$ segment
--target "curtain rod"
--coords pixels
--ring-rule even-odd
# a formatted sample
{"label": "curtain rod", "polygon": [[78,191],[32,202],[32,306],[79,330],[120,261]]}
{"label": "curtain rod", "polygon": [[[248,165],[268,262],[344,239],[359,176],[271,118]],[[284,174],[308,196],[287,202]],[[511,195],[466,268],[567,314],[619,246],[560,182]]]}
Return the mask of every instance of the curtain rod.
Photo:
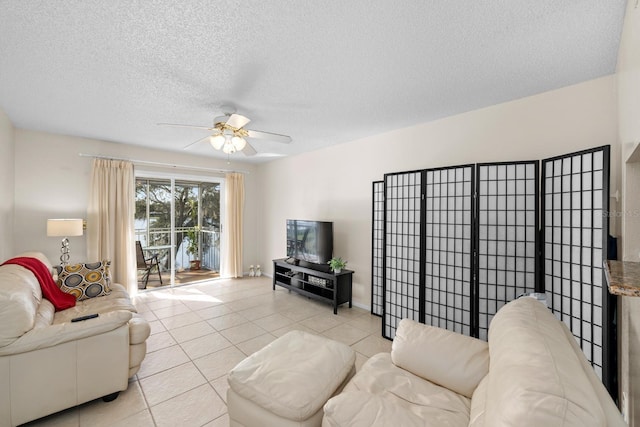
{"label": "curtain rod", "polygon": [[186,165],[182,165],[159,162],[132,159],[126,158],[122,158],[110,156],[97,155],[82,153],[77,153],[81,157],[86,157],[102,159],[115,160],[127,161],[131,162],[135,164],[143,165],[158,166],[191,170],[196,170],[212,172],[229,173],[234,173],[250,174],[250,172],[242,170],[220,169],[203,167]]}

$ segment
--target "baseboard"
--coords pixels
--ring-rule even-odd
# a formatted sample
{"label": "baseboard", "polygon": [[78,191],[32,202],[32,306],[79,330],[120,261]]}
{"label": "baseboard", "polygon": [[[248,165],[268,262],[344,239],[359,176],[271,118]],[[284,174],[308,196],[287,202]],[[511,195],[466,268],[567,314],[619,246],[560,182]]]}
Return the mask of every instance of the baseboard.
{"label": "baseboard", "polygon": [[371,307],[366,305],[355,302],[352,302],[352,305],[355,307],[366,310],[370,312],[371,312]]}
{"label": "baseboard", "polygon": [[[272,279],[273,278],[272,274],[268,274],[264,272],[262,272],[261,276],[257,276],[259,277],[267,277]],[[252,278],[250,275],[249,277],[249,272],[247,271],[248,272],[243,272],[243,278]],[[256,276],[255,276],[252,277],[256,277]]]}

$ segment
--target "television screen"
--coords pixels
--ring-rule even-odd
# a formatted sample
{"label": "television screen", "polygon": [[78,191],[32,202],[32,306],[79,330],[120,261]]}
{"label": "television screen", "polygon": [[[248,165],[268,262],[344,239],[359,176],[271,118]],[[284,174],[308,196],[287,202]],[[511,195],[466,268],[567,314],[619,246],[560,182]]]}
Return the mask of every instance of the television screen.
{"label": "television screen", "polygon": [[287,257],[295,258],[296,260],[315,264],[325,264],[332,258],[333,240],[333,222],[328,222],[301,220],[287,220]]}

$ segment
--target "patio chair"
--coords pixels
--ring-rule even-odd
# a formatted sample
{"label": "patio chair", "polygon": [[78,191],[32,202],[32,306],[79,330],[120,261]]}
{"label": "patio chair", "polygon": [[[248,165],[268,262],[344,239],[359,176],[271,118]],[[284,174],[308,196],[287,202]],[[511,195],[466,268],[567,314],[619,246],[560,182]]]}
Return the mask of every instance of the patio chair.
{"label": "patio chair", "polygon": [[137,269],[145,271],[141,279],[144,282],[142,286],[138,284],[138,289],[146,289],[148,282],[151,269],[155,266],[157,269],[161,286],[162,284],[162,280],[159,262],[158,259],[159,253],[154,253],[150,258],[146,258],[140,241],[138,240],[136,244]]}

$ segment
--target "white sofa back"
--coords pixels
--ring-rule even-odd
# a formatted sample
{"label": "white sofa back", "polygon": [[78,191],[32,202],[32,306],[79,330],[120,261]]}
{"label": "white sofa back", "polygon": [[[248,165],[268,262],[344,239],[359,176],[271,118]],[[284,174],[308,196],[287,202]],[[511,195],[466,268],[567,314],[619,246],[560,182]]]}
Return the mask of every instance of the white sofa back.
{"label": "white sofa back", "polygon": [[[486,410],[484,417],[484,426],[510,425],[527,426],[561,425],[566,426],[607,426],[605,414],[593,386],[582,367],[581,358],[585,357],[575,350],[563,329],[563,324],[542,304],[530,298],[522,298],[504,306],[492,320],[489,331],[490,368],[486,388]],[[470,413],[471,420],[478,414]]]}
{"label": "white sofa back", "polygon": [[[34,327],[37,319],[38,309],[43,299],[41,289],[37,279],[27,268],[12,264],[0,266],[0,348],[10,344]],[[33,257],[44,263],[48,270],[52,272],[52,265],[45,255],[40,252],[31,251],[22,253],[19,257]]]}
{"label": "white sofa back", "polygon": [[41,289],[37,279],[29,270],[17,265],[5,265],[0,268],[0,348],[10,344],[34,327],[37,311],[42,299]]}
{"label": "white sofa back", "polygon": [[[459,334],[453,334],[444,329],[423,324],[407,319],[402,319],[399,325],[392,346],[391,357],[394,364],[403,369],[464,396],[470,398],[481,380],[487,375],[489,367],[489,350],[486,342]],[[424,348],[424,342],[429,342],[429,349]]]}

